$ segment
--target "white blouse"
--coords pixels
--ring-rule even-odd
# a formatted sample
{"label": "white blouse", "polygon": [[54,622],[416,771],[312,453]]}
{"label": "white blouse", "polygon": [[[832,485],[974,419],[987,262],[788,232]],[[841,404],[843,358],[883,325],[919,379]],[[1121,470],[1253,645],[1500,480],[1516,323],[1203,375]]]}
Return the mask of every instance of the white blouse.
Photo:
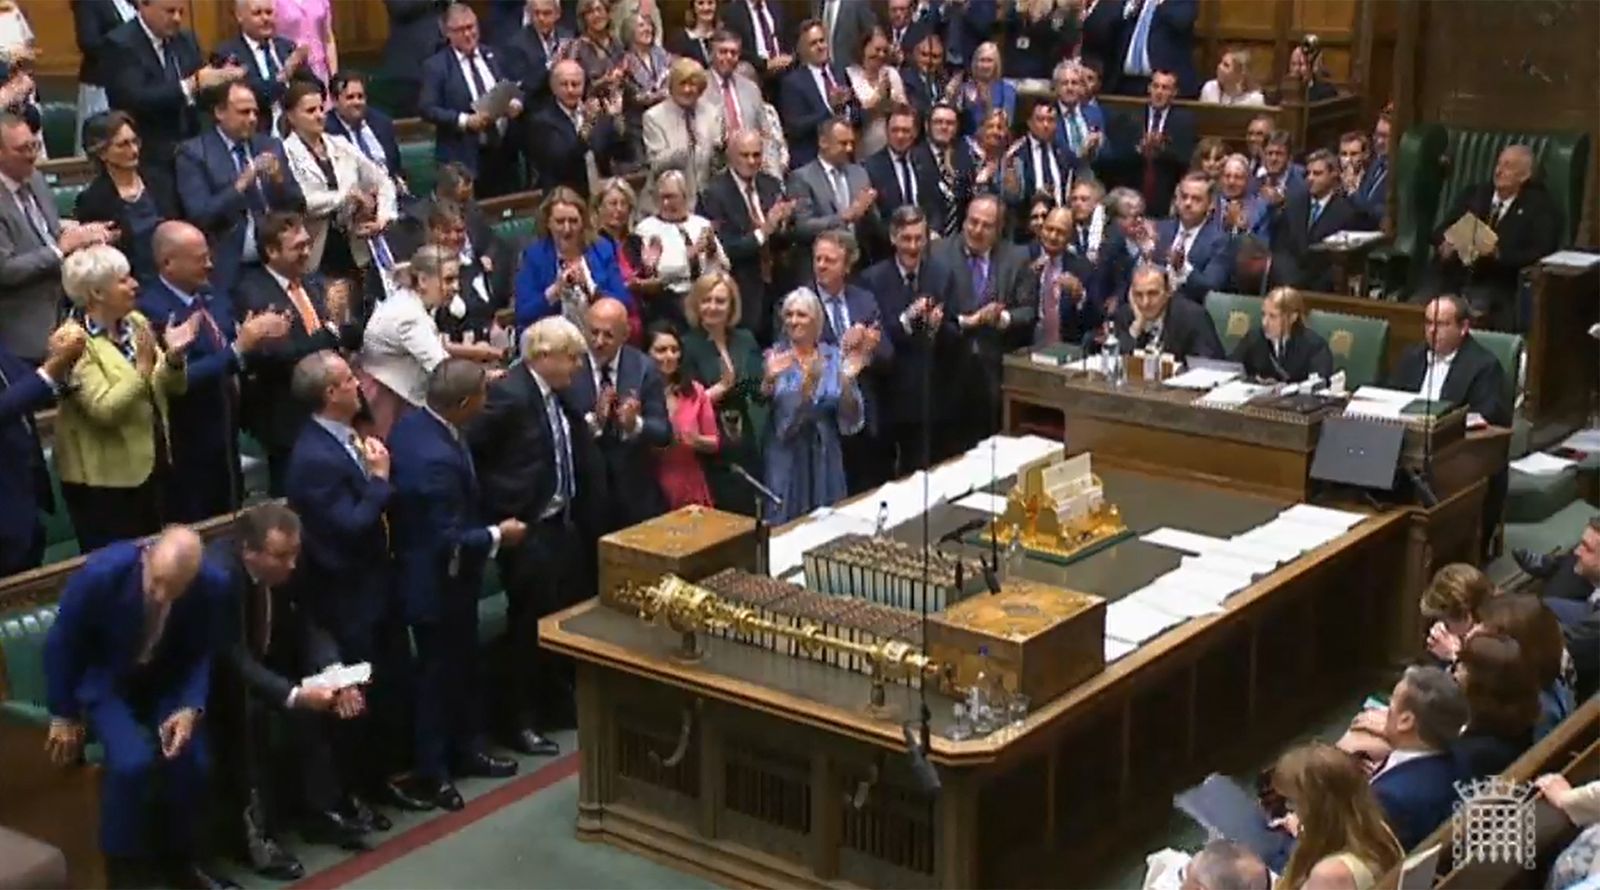
{"label": "white blouse", "polygon": [[1244,92],[1234,96],[1223,93],[1217,80],[1213,79],[1206,82],[1200,90],[1199,102],[1229,106],[1266,106],[1264,95],[1260,90]]}
{"label": "white blouse", "polygon": [[[681,223],[666,222],[658,216],[647,217],[636,225],[635,234],[646,244],[653,238],[659,238],[662,247],[661,256],[656,267],[657,276],[667,289],[679,293],[687,293],[691,284],[690,250],[713,225],[704,217],[692,213]],[[728,261],[719,240],[713,235],[715,246],[715,256],[711,263],[701,262],[701,273],[728,268]],[[687,232],[690,240],[686,243],[682,232]]]}

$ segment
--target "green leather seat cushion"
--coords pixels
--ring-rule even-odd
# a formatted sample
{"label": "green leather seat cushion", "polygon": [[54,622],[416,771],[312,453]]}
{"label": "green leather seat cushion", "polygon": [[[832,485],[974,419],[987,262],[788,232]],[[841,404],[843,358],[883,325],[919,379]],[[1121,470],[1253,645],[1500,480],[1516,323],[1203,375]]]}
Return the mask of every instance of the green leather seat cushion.
{"label": "green leather seat cushion", "polygon": [[1585,526],[1592,517],[1600,514],[1600,509],[1580,500],[1574,500],[1544,520],[1527,523],[1507,523],[1504,527],[1504,546],[1507,553],[1519,547],[1541,553],[1551,552],[1559,548],[1569,548],[1579,539]]}
{"label": "green leather seat cushion", "polygon": [[1504,517],[1505,523],[1538,523],[1551,517],[1579,497],[1577,468],[1567,468],[1556,474],[1532,474],[1510,469]]}
{"label": "green leather seat cushion", "polygon": [[1231,354],[1239,342],[1255,327],[1259,327],[1261,319],[1263,298],[1259,297],[1213,291],[1206,295],[1205,306],[1223,346],[1225,353]]}
{"label": "green leather seat cushion", "polygon": [[1346,375],[1346,386],[1349,390],[1378,381],[1381,377],[1383,358],[1386,352],[1388,332],[1388,321],[1320,310],[1312,310],[1307,317],[1307,325],[1327,340],[1332,354],[1335,371],[1344,371]]}

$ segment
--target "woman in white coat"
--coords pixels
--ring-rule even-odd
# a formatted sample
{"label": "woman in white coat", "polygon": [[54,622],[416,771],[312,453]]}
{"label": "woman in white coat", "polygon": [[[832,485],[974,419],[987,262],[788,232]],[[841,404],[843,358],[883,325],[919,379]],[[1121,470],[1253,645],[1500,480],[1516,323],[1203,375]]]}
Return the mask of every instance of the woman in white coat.
{"label": "woman in white coat", "polygon": [[[293,80],[282,99],[285,151],[291,172],[306,198],[306,227],[312,238],[311,267],[332,276],[347,276],[370,265],[373,251],[370,240],[398,216],[395,187],[387,172],[345,138],[325,133],[325,102],[318,84]],[[392,258],[379,256],[380,264],[393,265]]]}

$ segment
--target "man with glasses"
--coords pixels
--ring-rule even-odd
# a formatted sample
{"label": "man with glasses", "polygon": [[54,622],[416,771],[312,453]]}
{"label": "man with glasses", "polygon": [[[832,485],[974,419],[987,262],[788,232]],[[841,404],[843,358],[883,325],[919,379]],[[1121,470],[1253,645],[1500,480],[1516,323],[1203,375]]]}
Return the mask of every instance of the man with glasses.
{"label": "man with glasses", "polygon": [[448,46],[424,61],[419,109],[421,117],[435,126],[435,158],[440,162],[459,162],[478,179],[480,193],[487,198],[520,190],[521,178],[517,163],[515,140],[508,138],[509,122],[521,116],[524,107],[520,94],[510,99],[503,112],[486,110],[483,104],[501,81],[513,82],[494,50],[481,44],[476,13],[464,3],[455,3],[447,10],[444,21]]}

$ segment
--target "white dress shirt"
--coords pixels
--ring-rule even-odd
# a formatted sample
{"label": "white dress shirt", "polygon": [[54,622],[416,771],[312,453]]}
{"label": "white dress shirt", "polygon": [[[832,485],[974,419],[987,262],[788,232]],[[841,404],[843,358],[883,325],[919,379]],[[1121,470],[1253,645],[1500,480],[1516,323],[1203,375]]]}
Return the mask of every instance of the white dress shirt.
{"label": "white dress shirt", "polygon": [[751,21],[755,53],[759,59],[765,60],[771,57],[763,37],[764,33],[771,34],[776,45],[778,38],[775,24],[765,3],[758,7],[752,0],[745,0]]}
{"label": "white dress shirt", "polygon": [[[469,94],[475,107],[484,94],[479,92],[472,75],[472,69],[475,68],[486,91],[492,90],[498,79],[492,74],[483,55],[483,49],[481,45],[470,57],[456,50],[455,55]],[[457,119],[459,128],[465,130],[467,120],[470,116],[470,112],[460,112]],[[479,133],[479,141],[487,141],[488,133]],[[504,122],[496,122],[497,127]]]}
{"label": "white dress shirt", "polygon": [[1375,781],[1380,777],[1407,762],[1433,756],[1440,755],[1439,751],[1416,749],[1395,749],[1390,754],[1381,767],[1373,775],[1370,781]]}
{"label": "white dress shirt", "polygon": [[1029,140],[1035,179],[1035,191],[1039,190],[1047,180],[1052,183],[1054,188],[1051,196],[1059,206],[1066,206],[1064,192],[1066,188],[1056,156],[1050,146],[1030,136]]}
{"label": "white dress shirt", "polygon": [[1452,364],[1459,352],[1458,350],[1447,355],[1441,355],[1430,350],[1427,354],[1423,380],[1419,397],[1433,401],[1440,401],[1442,389],[1448,377]]}

